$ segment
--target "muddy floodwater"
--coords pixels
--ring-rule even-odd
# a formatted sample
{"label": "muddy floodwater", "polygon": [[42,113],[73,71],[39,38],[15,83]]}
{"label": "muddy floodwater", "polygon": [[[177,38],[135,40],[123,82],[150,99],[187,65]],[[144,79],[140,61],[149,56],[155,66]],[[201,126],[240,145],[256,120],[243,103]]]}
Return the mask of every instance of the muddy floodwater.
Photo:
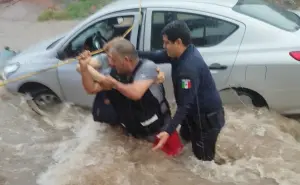
{"label": "muddy floodwater", "polygon": [[255,110],[250,107],[236,108],[226,107],[226,125],[219,138],[217,148],[218,156],[216,160],[222,161],[223,165],[218,165],[214,162],[203,162],[196,160],[192,153],[190,144],[186,145],[183,154],[176,158],[168,158],[161,152],[151,152],[151,144],[124,136],[121,131],[112,128],[102,123],[94,122],[89,112],[78,107],[66,104],[61,108],[60,113],[49,117],[39,117],[28,108],[24,98],[11,95],[1,90],[0,95],[1,99],[0,110],[0,185],[132,185],[229,185],[233,184],[250,185],[300,185],[300,147],[299,143],[300,133],[300,124],[296,121],[265,110]]}
{"label": "muddy floodwater", "polygon": [[[151,152],[151,144],[124,136],[121,130],[113,129],[102,123],[93,122],[91,115],[88,111],[66,103],[58,110],[59,114],[55,114],[45,117],[38,116],[27,106],[24,97],[13,96],[0,87],[0,185],[300,185],[300,123],[293,119],[289,119],[264,109],[257,110],[247,106],[235,107],[225,107],[226,119],[226,124],[218,139],[216,162],[201,162],[194,157],[191,151],[191,145],[187,143],[181,156],[174,158],[168,158],[161,151]],[[0,50],[5,46],[18,50],[27,49],[30,45],[58,35],[70,30],[80,22],[74,21],[51,22],[37,23],[32,20],[22,20],[37,14],[31,6],[27,11],[23,1],[15,1],[18,2],[15,6],[0,8]]]}

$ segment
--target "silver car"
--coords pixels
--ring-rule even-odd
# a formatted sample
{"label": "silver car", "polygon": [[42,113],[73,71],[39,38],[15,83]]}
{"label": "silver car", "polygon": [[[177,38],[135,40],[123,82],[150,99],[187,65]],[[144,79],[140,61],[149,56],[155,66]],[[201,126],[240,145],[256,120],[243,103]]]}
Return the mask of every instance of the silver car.
{"label": "silver car", "polygon": [[[163,49],[161,31],[168,22],[176,19],[185,20],[191,30],[193,44],[198,47],[211,71],[219,91],[225,104],[233,102],[232,97],[225,95],[230,90],[234,90],[238,96],[257,107],[267,107],[284,114],[300,114],[300,18],[296,13],[283,9],[273,4],[268,4],[264,1],[257,0],[253,1],[233,0],[190,0],[186,1],[174,0],[142,0],[142,15],[139,14],[139,0],[121,0],[109,4],[79,24],[69,32],[63,35],[36,45],[22,52],[10,60],[4,70],[3,77],[7,79],[12,79],[22,75],[50,67],[62,61],[77,56],[84,48],[93,51],[99,49],[108,41],[114,37],[122,35],[133,24],[133,29],[127,37],[139,50],[152,50]],[[55,69],[15,82],[6,85],[7,90],[14,93],[30,93],[36,106],[34,110],[40,113],[51,104],[63,101],[90,108],[93,102],[94,95],[88,95],[82,87],[81,76],[75,69],[77,62],[73,62]],[[174,98],[169,64],[163,64],[158,66],[167,74],[165,84],[168,101],[173,102]]]}

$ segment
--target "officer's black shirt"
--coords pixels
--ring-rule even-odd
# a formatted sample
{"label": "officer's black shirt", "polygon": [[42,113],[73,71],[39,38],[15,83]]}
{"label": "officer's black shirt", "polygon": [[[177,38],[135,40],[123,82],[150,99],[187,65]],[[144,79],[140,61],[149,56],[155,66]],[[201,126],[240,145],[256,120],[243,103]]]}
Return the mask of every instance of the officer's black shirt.
{"label": "officer's black shirt", "polygon": [[181,56],[177,59],[172,59],[167,55],[166,51],[162,50],[153,52],[139,52],[139,57],[149,59],[157,63],[170,63],[172,66],[172,78],[174,90],[174,93],[177,105],[177,110],[171,122],[165,131],[171,134],[177,127],[180,124],[185,120],[187,116],[191,117],[195,117],[213,112],[222,109],[222,102],[214,81],[209,69],[207,65],[204,61],[200,53],[194,45],[190,44]]}

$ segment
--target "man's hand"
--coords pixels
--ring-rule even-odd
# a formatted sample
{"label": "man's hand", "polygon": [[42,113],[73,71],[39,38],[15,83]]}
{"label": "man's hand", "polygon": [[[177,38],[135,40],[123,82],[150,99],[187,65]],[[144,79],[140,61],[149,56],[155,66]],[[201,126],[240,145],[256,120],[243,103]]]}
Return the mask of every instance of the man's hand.
{"label": "man's hand", "polygon": [[152,148],[153,151],[155,151],[162,148],[165,144],[169,138],[170,136],[167,132],[163,131],[165,132],[160,132],[157,136],[158,139],[159,137],[159,141],[157,145]]}
{"label": "man's hand", "polygon": [[90,51],[85,51],[81,53],[78,58],[80,66],[81,71],[82,69],[86,69],[88,64],[89,64],[89,63],[91,59],[91,55]]}
{"label": "man's hand", "polygon": [[163,83],[165,80],[165,76],[164,72],[160,71],[160,70],[158,67],[156,70],[158,73],[157,78],[155,82],[156,84]]}

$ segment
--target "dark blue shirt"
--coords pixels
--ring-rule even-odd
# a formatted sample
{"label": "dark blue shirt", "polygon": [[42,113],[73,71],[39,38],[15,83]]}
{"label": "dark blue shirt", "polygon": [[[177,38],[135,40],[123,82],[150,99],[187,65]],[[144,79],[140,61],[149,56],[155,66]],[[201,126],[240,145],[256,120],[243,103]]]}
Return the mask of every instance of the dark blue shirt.
{"label": "dark blue shirt", "polygon": [[142,58],[147,58],[157,63],[170,63],[172,66],[172,78],[174,90],[174,93],[177,105],[177,110],[173,118],[169,124],[165,131],[170,134],[175,131],[178,125],[182,123],[186,118],[187,116],[196,118],[198,116],[204,115],[222,109],[222,102],[214,81],[209,69],[207,65],[204,61],[200,53],[195,46],[191,44],[187,48],[181,56],[177,59],[172,59],[167,55],[166,51],[162,50],[153,52],[139,52],[139,56]]}

